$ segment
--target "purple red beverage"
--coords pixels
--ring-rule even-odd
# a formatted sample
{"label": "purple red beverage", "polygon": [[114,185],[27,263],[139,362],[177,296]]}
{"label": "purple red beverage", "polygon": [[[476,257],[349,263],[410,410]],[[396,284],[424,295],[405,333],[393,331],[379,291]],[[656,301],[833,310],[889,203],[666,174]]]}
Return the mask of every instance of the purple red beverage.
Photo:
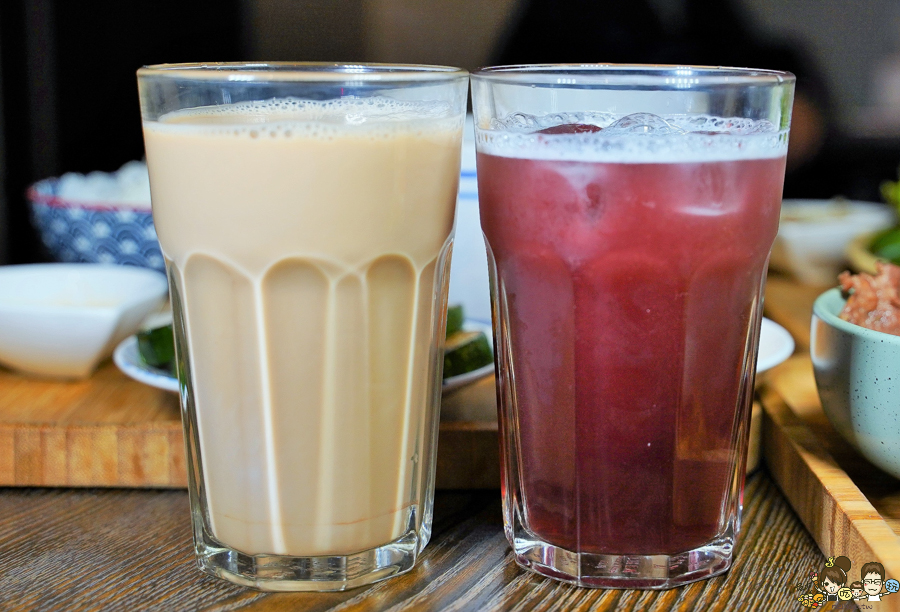
{"label": "purple red beverage", "polygon": [[[494,138],[487,131],[479,133],[478,177],[482,224],[491,262],[498,352],[506,511],[533,538],[569,551],[607,555],[673,555],[708,544],[730,528],[728,506],[739,504],[751,395],[762,286],[768,255],[777,230],[784,170],[784,141],[760,123],[738,121],[723,129],[720,119],[666,133],[633,134],[634,119],[626,117],[607,132],[564,126]],[[644,116],[651,130],[669,125]]]}

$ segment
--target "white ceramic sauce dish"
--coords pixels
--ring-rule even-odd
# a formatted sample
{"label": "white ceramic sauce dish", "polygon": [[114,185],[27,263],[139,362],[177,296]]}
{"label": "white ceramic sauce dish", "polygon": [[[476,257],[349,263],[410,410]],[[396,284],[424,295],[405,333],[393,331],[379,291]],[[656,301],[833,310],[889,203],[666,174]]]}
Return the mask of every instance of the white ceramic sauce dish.
{"label": "white ceramic sauce dish", "polygon": [[94,264],[31,264],[0,267],[0,363],[10,368],[35,375],[72,379],[87,378],[121,340],[135,332],[143,319],[161,304],[168,292],[165,275],[152,270],[130,266]]}
{"label": "white ceramic sauce dish", "polygon": [[845,269],[845,252],[849,243],[857,236],[874,232],[892,226],[895,217],[893,211],[884,204],[834,199],[830,200],[783,200],[780,223],[770,262],[773,267],[784,269],[794,274],[799,281],[806,284],[827,286],[835,283],[839,273]]}

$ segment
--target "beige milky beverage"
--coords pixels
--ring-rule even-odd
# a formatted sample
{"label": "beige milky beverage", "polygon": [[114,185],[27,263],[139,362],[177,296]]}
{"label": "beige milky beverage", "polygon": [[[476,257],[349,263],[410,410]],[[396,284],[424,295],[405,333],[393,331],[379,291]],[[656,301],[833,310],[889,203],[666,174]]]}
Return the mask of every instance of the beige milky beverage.
{"label": "beige milky beverage", "polygon": [[440,107],[375,99],[321,103],[286,100],[221,107],[217,111],[176,113],[143,125],[156,229],[183,307],[188,356],[193,384],[205,502],[213,535],[226,545],[246,553],[304,556],[349,554],[387,544],[420,525],[430,471],[418,458],[433,443],[429,417],[438,391],[435,337],[441,305],[433,306],[437,279],[445,278],[459,172],[460,122],[442,117]]}

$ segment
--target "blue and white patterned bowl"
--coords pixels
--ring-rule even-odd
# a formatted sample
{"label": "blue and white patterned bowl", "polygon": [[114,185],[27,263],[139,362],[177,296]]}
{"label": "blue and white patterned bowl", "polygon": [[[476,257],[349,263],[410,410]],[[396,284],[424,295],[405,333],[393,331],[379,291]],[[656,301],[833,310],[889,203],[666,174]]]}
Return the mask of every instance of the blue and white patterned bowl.
{"label": "blue and white patterned bowl", "polygon": [[35,183],[28,191],[28,197],[31,203],[31,218],[44,244],[57,261],[76,263],[109,263],[140,266],[165,271],[164,262],[159,246],[150,211],[113,203],[99,202],[69,201],[58,196],[59,178],[50,178]]}

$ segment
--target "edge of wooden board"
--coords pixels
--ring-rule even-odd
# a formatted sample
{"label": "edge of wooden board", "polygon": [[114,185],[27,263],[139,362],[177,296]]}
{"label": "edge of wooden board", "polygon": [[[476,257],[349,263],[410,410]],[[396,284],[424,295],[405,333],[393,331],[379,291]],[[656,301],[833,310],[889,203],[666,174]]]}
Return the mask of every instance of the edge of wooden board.
{"label": "edge of wooden board", "polygon": [[[0,423],[0,486],[183,488],[187,487],[187,472],[180,420],[125,424],[71,425]],[[497,423],[493,422],[441,422],[436,477],[437,487],[443,489],[484,488],[498,488],[500,483],[498,430]]]}
{"label": "edge of wooden board", "polygon": [[[822,447],[817,438],[774,390],[765,387],[761,393],[764,412],[763,427],[763,454],[771,475],[825,556],[846,555],[855,565],[877,560],[883,564],[887,577],[900,577],[900,540],[846,473]],[[880,604],[878,608],[900,612],[900,597],[887,597]]]}
{"label": "edge of wooden board", "polygon": [[0,486],[140,487],[186,487],[187,479],[181,423],[177,421],[161,421],[135,424],[62,425],[44,424],[0,423]]}

